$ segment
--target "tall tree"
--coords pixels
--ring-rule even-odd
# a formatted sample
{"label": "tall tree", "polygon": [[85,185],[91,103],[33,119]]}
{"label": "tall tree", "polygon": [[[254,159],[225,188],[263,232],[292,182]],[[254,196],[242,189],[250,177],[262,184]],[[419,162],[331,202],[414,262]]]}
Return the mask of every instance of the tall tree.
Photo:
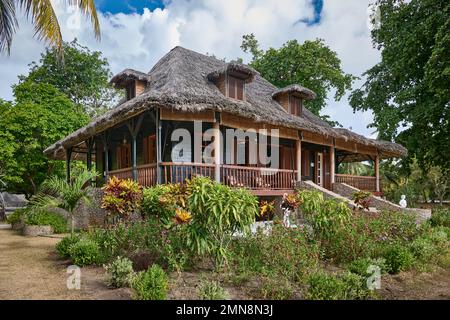
{"label": "tall tree", "polygon": [[277,49],[271,48],[266,51],[261,50],[257,40],[253,34],[243,35],[243,41],[241,47],[244,52],[250,52],[253,58],[250,64],[255,69],[266,79],[276,86],[281,87],[296,83],[300,84],[316,92],[317,98],[311,101],[304,102],[308,109],[317,115],[325,107],[328,93],[335,90],[334,100],[339,101],[347,90],[351,90],[351,85],[354,78],[353,76],[344,72],[341,67],[341,62],[336,53],[326,46],[323,40],[305,41],[302,45],[296,40],[291,40],[285,43],[281,48]]}
{"label": "tall tree", "polygon": [[21,82],[47,83],[52,85],[68,96],[74,103],[82,108],[91,116],[96,116],[102,113],[113,105],[118,100],[119,94],[108,82],[111,75],[107,59],[102,57],[102,53],[98,51],[92,51],[88,48],[80,45],[75,38],[72,42],[63,44],[65,60],[63,64],[59,59],[55,48],[47,49],[41,56],[39,63],[33,62],[30,65],[30,73],[26,76],[18,76]]}
{"label": "tall tree", "polygon": [[15,102],[11,103],[0,100],[0,169],[4,175],[2,179],[7,185],[9,191],[23,193],[29,197],[36,192],[41,183],[50,175],[61,169],[63,164],[59,161],[53,161],[46,158],[43,152],[46,147],[87,123],[88,117],[82,112],[77,111],[74,105],[65,95],[49,84],[38,84],[30,82],[25,82],[14,87]]}
{"label": "tall tree", "polygon": [[422,169],[426,169],[434,165],[450,170],[450,81],[450,2],[446,0],[378,0],[376,4],[380,11],[378,26],[371,34],[374,46],[381,51],[381,61],[364,73],[366,80],[363,86],[352,93],[350,103],[355,110],[371,110],[374,115],[374,121],[371,126],[377,128],[380,138],[394,140],[403,144],[408,148],[409,154],[408,163],[416,156]]}
{"label": "tall tree", "polygon": [[[35,29],[35,34],[39,39],[48,41],[52,46],[56,46],[59,53],[63,53],[63,41],[59,23],[50,0],[0,0],[0,52],[10,52],[10,50],[14,34],[18,26],[17,15],[17,9],[23,9],[28,18],[30,16]],[[100,28],[96,10],[94,0],[64,0],[68,5],[77,6],[84,15],[91,18],[91,22],[93,26],[96,38],[100,38]]]}

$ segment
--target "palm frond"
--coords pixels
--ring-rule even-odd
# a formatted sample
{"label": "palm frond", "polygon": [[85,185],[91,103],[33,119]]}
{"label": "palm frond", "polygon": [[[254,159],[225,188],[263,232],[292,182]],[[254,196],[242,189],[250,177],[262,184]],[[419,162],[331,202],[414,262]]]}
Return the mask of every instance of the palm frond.
{"label": "palm frond", "polygon": [[28,205],[31,209],[46,209],[51,208],[62,207],[62,204],[61,199],[58,198],[47,194],[39,193],[38,193],[31,199]]}
{"label": "palm frond", "polygon": [[12,42],[12,39],[18,25],[16,15],[15,0],[0,0],[0,52],[6,51],[9,55]]}
{"label": "palm frond", "polygon": [[86,17],[90,17],[92,25],[94,29],[94,33],[96,38],[99,39],[101,38],[100,29],[100,27],[97,14],[94,0],[67,0],[68,3],[72,5],[77,5],[83,12],[83,13]]}

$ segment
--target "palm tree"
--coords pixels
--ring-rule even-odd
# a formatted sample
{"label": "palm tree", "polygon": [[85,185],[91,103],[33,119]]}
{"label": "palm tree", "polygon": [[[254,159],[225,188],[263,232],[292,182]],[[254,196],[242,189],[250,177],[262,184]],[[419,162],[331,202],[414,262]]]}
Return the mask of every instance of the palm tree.
{"label": "palm tree", "polygon": [[[35,33],[39,40],[44,40],[49,42],[51,46],[56,46],[61,54],[63,47],[63,41],[60,26],[50,0],[0,0],[0,52],[10,52],[13,36],[18,26],[16,14],[16,9],[23,9],[27,17],[31,17],[32,22],[34,25]],[[96,38],[100,39],[100,28],[96,10],[94,0],[65,0],[66,4],[78,6],[84,15],[91,18],[91,22],[93,26]]]}
{"label": "palm tree", "polygon": [[31,206],[41,208],[52,208],[56,207],[61,208],[69,212],[71,220],[71,233],[74,234],[74,211],[78,204],[82,201],[87,204],[91,203],[90,189],[91,190],[90,184],[93,178],[97,177],[97,173],[90,171],[80,171],[69,183],[65,178],[61,178],[57,176],[52,177],[44,182],[42,185],[42,192],[40,193],[31,200]]}

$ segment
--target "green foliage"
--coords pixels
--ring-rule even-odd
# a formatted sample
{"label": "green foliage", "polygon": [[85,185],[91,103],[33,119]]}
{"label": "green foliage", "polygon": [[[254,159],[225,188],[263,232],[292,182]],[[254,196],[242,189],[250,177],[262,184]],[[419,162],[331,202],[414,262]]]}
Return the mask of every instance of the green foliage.
{"label": "green foliage", "polygon": [[396,243],[386,247],[384,250],[384,254],[383,256],[386,262],[386,267],[388,272],[394,274],[398,273],[398,272],[407,270],[412,267],[415,262],[414,256],[408,249],[405,245]]}
{"label": "green foliage", "polygon": [[23,222],[25,217],[28,210],[26,209],[16,209],[14,212],[7,217],[7,223],[10,224],[14,224]]}
{"label": "green foliage", "polygon": [[369,290],[367,289],[367,285],[364,277],[349,272],[344,274],[338,275],[328,274],[324,272],[318,272],[318,273],[311,275],[308,280],[308,290],[306,295],[307,299],[316,300],[355,300],[368,299],[371,295]]}
{"label": "green foliage", "polygon": [[274,225],[271,231],[267,236],[260,231],[253,235],[249,235],[235,240],[232,246],[233,267],[240,274],[258,273],[264,275],[287,278],[291,281],[301,281],[309,272],[317,267],[319,259],[319,250],[317,246],[308,242],[306,231],[301,228],[287,228],[281,225]]}
{"label": "green foliage", "polygon": [[52,85],[41,83],[24,82],[14,87],[15,103],[8,103],[0,101],[0,110],[2,115],[0,119],[0,166],[3,170],[4,177],[2,178],[7,185],[8,191],[25,194],[29,197],[37,192],[40,185],[49,175],[62,172],[63,167],[61,162],[48,159],[43,152],[48,146],[86,124],[88,120],[84,114],[76,110],[72,102]]}
{"label": "green foliage", "polygon": [[71,232],[74,233],[74,211],[77,205],[82,201],[88,204],[92,203],[90,193],[91,189],[90,184],[93,179],[97,176],[97,173],[92,171],[83,170],[76,173],[71,177],[71,181],[69,182],[65,179],[55,176],[51,177],[42,184],[42,191],[32,199],[31,203],[34,208],[41,209],[56,207],[63,209],[69,212],[71,219]]}
{"label": "green foliage", "polygon": [[139,272],[132,280],[131,283],[131,287],[133,290],[133,299],[138,300],[165,300],[167,295],[168,285],[168,278],[165,272],[159,265],[153,265],[146,271]]}
{"label": "green foliage", "polygon": [[173,208],[164,206],[166,204],[161,203],[162,197],[170,193],[171,189],[172,189],[171,185],[164,184],[166,185],[156,185],[152,187],[148,188],[144,188],[143,193],[142,211],[144,216],[148,217],[150,216],[173,217],[174,213]]}
{"label": "green foliage", "polygon": [[142,187],[136,182],[130,179],[119,179],[113,176],[102,189],[104,193],[102,201],[101,207],[106,210],[113,221],[116,221],[118,217],[121,220],[127,221],[133,212],[139,209],[142,199]]}
{"label": "green foliage", "polygon": [[80,239],[79,241],[73,244],[69,248],[69,252],[71,259],[74,264],[79,266],[83,266],[100,263],[100,252],[99,247],[97,243],[91,240],[87,239]]}
{"label": "green foliage", "polygon": [[28,82],[50,84],[66,95],[73,103],[80,107],[85,109],[84,111],[92,116],[98,116],[106,111],[118,97],[118,92],[108,83],[111,76],[108,61],[102,57],[101,51],[92,51],[81,45],[75,40],[69,43],[64,43],[63,47],[65,58],[63,63],[60,61],[55,48],[48,49],[42,54],[39,63],[32,62],[30,66],[30,73],[26,76],[20,76],[21,83]]}
{"label": "green foliage", "polygon": [[228,295],[224,288],[223,289],[218,281],[202,281],[200,284],[198,291],[199,298],[202,300],[226,300],[228,297]]}
{"label": "green foliage", "polygon": [[30,225],[47,225],[52,227],[54,233],[65,233],[67,230],[67,222],[64,217],[57,213],[40,210],[34,210],[27,213],[25,220],[25,224]]}
{"label": "green foliage", "polygon": [[258,213],[258,199],[247,190],[243,189],[233,189],[224,185],[211,181],[211,179],[203,177],[196,177],[188,182],[187,186],[188,198],[188,205],[193,215],[192,221],[187,226],[187,246],[193,251],[201,255],[209,253],[214,259],[217,268],[227,262],[228,248],[234,232],[247,232],[251,223],[255,221],[255,217]]}
{"label": "green foliage", "polygon": [[386,272],[385,259],[383,258],[379,258],[375,259],[371,258],[360,258],[353,261],[347,266],[347,270],[353,273],[361,276],[366,278],[372,274],[372,271],[370,271],[370,267],[373,266],[380,268],[380,272],[382,273]]}
{"label": "green foliage", "polygon": [[104,267],[109,276],[107,282],[110,286],[118,288],[127,286],[130,282],[134,274],[132,262],[128,258],[124,257],[117,257],[113,262],[105,266]]}
{"label": "green foliage", "polygon": [[294,289],[292,285],[289,280],[283,277],[280,278],[271,276],[273,277],[264,277],[262,280],[262,285],[260,291],[260,293],[263,299],[278,300],[287,300],[292,299],[294,293]]}
{"label": "green foliage", "polygon": [[[374,46],[381,51],[381,61],[363,74],[367,78],[362,87],[351,94],[350,103],[355,110],[371,110],[374,115],[373,127],[376,127],[380,138],[389,140],[394,139],[407,147],[409,160],[416,156],[422,168],[427,168],[432,165],[440,166],[444,171],[450,169],[450,161],[448,161],[448,153],[442,150],[450,150],[450,121],[450,109],[448,105],[450,98],[450,79],[449,75],[450,65],[448,48],[450,47],[450,35],[448,31],[450,27],[450,2],[443,0],[377,0],[377,4],[381,13],[379,27],[372,30],[372,38]],[[400,132],[399,127],[406,129]],[[422,142],[426,136],[426,143]]]}
{"label": "green foliage", "polygon": [[284,87],[291,84],[300,84],[314,91],[317,95],[316,99],[309,101],[305,101],[305,106],[316,115],[325,107],[328,93],[333,90],[335,91],[334,99],[337,101],[341,99],[347,90],[351,89],[351,85],[354,79],[352,75],[344,73],[341,67],[341,62],[336,53],[329,48],[322,40],[306,41],[302,44],[298,43],[297,40],[291,40],[287,42],[279,49],[270,48],[265,52],[259,49],[258,42],[253,34],[243,36],[243,41],[241,47],[245,53],[249,51],[253,54],[253,59],[250,65],[254,68],[266,79],[277,87]]}
{"label": "green foliage", "polygon": [[71,246],[79,242],[80,240],[80,236],[75,234],[76,235],[70,235],[65,237],[60,241],[56,244],[56,249],[62,258],[69,258],[70,256],[70,250]]}
{"label": "green foliage", "polygon": [[450,209],[438,208],[440,209],[435,209],[432,211],[432,215],[430,219],[429,218],[429,223],[433,226],[439,226],[450,227]]}

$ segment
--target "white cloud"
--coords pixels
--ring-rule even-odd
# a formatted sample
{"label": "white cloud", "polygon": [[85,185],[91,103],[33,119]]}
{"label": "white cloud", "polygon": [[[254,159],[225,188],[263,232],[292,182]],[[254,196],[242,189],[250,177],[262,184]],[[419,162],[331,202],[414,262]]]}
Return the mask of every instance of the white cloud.
{"label": "white cloud", "polygon": [[[73,29],[74,15],[62,2],[53,1],[62,27],[65,40],[71,40],[76,36],[80,43],[93,49],[102,51],[104,56],[109,60],[113,74],[129,67],[148,72],[158,59],[175,46],[180,45],[204,53],[212,53],[221,58],[233,59],[241,56],[247,62],[250,55],[242,53],[240,46],[243,34],[254,33],[263,48],[278,47],[288,40],[297,39],[301,42],[308,39],[323,38],[330,47],[337,52],[342,61],[344,70],[358,76],[368,68],[379,61],[379,53],[371,47],[369,30],[366,24],[368,0],[330,0],[324,1],[321,23],[310,27],[302,23],[294,23],[299,20],[313,17],[313,9],[309,0],[206,0],[192,1],[172,0],[164,9],[146,10],[141,14],[122,14],[108,15],[100,14],[102,37],[101,42],[95,41],[89,21],[82,18],[79,28]],[[0,97],[11,99],[11,84],[17,82],[17,75],[26,73],[28,63],[38,58],[45,45],[32,38],[33,32],[32,28],[25,18],[21,18],[21,28],[15,37],[10,57],[0,56]],[[367,129],[366,125],[373,119],[370,113],[353,113],[347,102],[347,97],[336,103],[330,94],[329,104],[324,111],[347,128],[351,126],[355,131],[369,136],[374,129]]]}

